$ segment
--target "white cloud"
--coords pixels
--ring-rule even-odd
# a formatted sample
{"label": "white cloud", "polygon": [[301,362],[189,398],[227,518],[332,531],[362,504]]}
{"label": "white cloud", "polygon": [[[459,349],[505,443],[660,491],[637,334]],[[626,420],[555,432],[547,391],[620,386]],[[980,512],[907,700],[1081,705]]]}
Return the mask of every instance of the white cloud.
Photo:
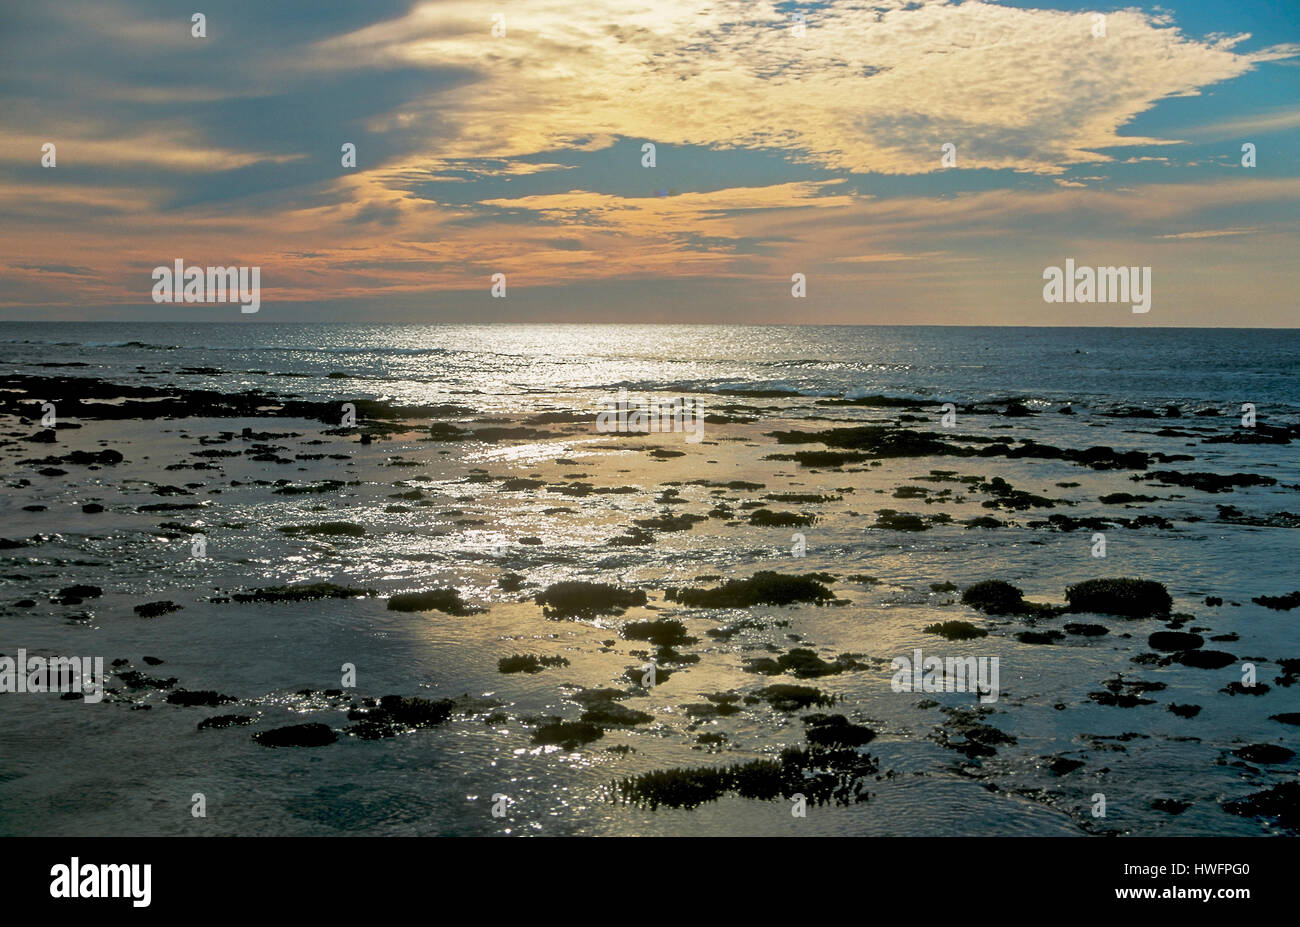
{"label": "white cloud", "polygon": [[1198,39],[1183,35],[1165,15],[1129,9],[1108,14],[1104,39],[1092,36],[1093,13],[1009,8],[994,3],[892,0],[869,4],[845,0],[808,13],[807,35],[797,38],[773,0],[724,0],[701,10],[693,0],[659,0],[655,3],[597,0],[577,8],[566,0],[538,0],[507,14],[507,37],[493,38],[487,8],[474,0],[419,5],[406,16],[320,43],[321,58],[343,65],[463,67],[477,74],[477,81],[413,105],[452,124],[453,137],[439,137],[439,148],[448,157],[514,157],[567,146],[576,138],[640,137],[662,144],[778,148],[838,170],[920,174],[940,169],[940,144],[955,143],[960,167],[1003,168],[1054,174],[1074,164],[1110,160],[1097,150],[1117,145],[1169,143],[1174,140],[1121,136],[1123,126],[1165,97],[1197,95],[1202,88],[1240,76],[1258,64],[1298,53],[1293,46],[1238,53],[1243,36]]}
{"label": "white cloud", "polygon": [[1176,240],[1214,238],[1255,234],[1261,230],[1257,227],[1250,227],[1246,228],[1230,228],[1194,231],[1170,234],[1156,236],[1161,239],[1171,239]]}

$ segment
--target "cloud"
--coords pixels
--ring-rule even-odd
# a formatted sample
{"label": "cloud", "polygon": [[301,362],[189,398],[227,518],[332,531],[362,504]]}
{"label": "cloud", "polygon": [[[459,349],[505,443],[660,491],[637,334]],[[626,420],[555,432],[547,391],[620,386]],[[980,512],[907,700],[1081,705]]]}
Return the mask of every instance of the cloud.
{"label": "cloud", "polygon": [[1217,238],[1256,234],[1262,230],[1257,227],[1249,228],[1231,228],[1195,231],[1158,235],[1156,238],[1170,240]]}
{"label": "cloud", "polygon": [[1253,135],[1260,135],[1290,130],[1300,127],[1300,108],[1288,108],[1249,116],[1179,129],[1176,134],[1190,136],[1198,140],[1215,141],[1226,139],[1240,139]]}
{"label": "cloud", "polygon": [[443,94],[420,105],[437,107],[454,131],[439,146],[452,157],[518,157],[563,146],[566,140],[585,135],[642,138],[662,143],[779,149],[819,165],[843,171],[905,174],[938,171],[940,144],[957,144],[961,166],[1055,174],[1071,165],[1109,160],[1099,151],[1115,146],[1175,141],[1120,135],[1122,128],[1164,98],[1197,95],[1203,88],[1241,76],[1259,64],[1298,54],[1295,46],[1237,52],[1246,35],[1197,40],[1170,26],[1168,16],[1130,9],[1108,14],[1105,37],[1093,37],[1093,13],[1013,8],[985,2],[830,2],[808,14],[807,35],[796,37],[782,3],[727,0],[702,9],[687,0],[588,3],[578,11],[566,0],[539,0],[507,15],[507,36],[493,38],[483,5],[471,0],[416,5],[407,15],[318,43],[323,60],[360,60],[373,67],[453,65],[476,74],[473,94]]}

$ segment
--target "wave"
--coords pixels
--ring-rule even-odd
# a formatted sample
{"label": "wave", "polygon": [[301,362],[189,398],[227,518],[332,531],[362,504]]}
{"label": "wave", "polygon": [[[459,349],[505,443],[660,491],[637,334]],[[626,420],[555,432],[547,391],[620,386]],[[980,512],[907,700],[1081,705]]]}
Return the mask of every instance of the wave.
{"label": "wave", "polygon": [[424,355],[437,356],[467,353],[458,350],[432,347],[424,348],[374,347],[314,347],[271,345],[260,345],[252,347],[231,346],[223,349],[235,351],[304,353],[346,355],[369,354],[403,356],[420,356]]}
{"label": "wave", "polygon": [[642,380],[638,381],[624,381],[601,385],[593,385],[586,388],[607,391],[615,391],[621,388],[629,391],[695,393],[760,397],[799,397],[822,398],[840,395],[840,391],[833,388],[812,388],[797,385],[785,380],[670,380],[664,381]]}
{"label": "wave", "polygon": [[135,348],[149,350],[190,350],[206,352],[219,351],[240,353],[273,352],[344,355],[356,355],[363,354],[405,356],[438,356],[471,353],[453,349],[434,347],[410,348],[376,346],[372,347],[342,346],[251,345],[196,345],[184,346],[151,343],[136,340],[118,341],[82,341],[26,339],[0,339],[0,345],[25,345],[55,347],[90,348]]}
{"label": "wave", "polygon": [[157,350],[179,350],[180,346],[155,344],[138,341],[65,341],[21,339],[0,340],[0,344],[48,346],[60,347],[105,348],[130,347]]}

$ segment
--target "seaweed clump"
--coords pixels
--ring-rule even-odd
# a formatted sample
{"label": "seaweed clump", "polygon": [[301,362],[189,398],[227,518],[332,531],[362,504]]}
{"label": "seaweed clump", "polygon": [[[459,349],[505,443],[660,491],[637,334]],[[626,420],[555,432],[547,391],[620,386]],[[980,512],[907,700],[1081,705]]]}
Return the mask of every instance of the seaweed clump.
{"label": "seaweed clump", "polygon": [[933,624],[924,628],[922,632],[937,634],[951,641],[975,639],[987,636],[988,631],[978,627],[968,622],[957,620],[952,620]]}
{"label": "seaweed clump", "polygon": [[1142,618],[1168,615],[1172,607],[1172,600],[1164,585],[1155,581],[1130,578],[1108,578],[1090,580],[1067,587],[1065,596],[1071,612],[1089,612],[1112,615],[1128,618]]}
{"label": "seaweed clump", "polygon": [[746,661],[745,671],[766,675],[777,675],[788,672],[799,678],[808,678],[838,674],[845,671],[860,668],[860,664],[849,655],[845,654],[837,657],[834,662],[828,662],[820,658],[815,651],[807,648],[794,648],[774,659],[767,657],[752,658]]}
{"label": "seaweed clump", "polygon": [[765,701],[776,710],[788,712],[796,711],[815,705],[821,707],[829,707],[835,703],[835,696],[824,692],[814,687],[791,684],[775,684],[758,690],[753,694],[745,696],[744,700],[747,705]]}
{"label": "seaweed clump", "polygon": [[[946,707],[942,709],[949,719],[931,737],[942,746],[959,752],[971,759],[996,755],[997,746],[1018,744],[1016,738],[991,725],[984,723],[983,719],[993,713],[992,708],[984,707],[972,709]],[[954,739],[954,735],[962,739]]]}
{"label": "seaweed clump", "polygon": [[1024,609],[1023,591],[1009,583],[999,580],[987,580],[972,585],[962,594],[962,603],[986,614],[995,615],[1015,614]]}
{"label": "seaweed clump", "polygon": [[1276,744],[1264,743],[1262,744],[1252,744],[1233,750],[1232,754],[1248,762],[1258,764],[1272,764],[1285,763],[1295,756],[1294,751]]}
{"label": "seaweed clump", "polygon": [[625,590],[613,585],[578,581],[565,581],[551,585],[535,595],[535,602],[542,607],[546,617],[553,619],[580,618],[593,618],[600,615],[620,615],[630,607],[645,605],[647,600],[644,590]]}
{"label": "seaweed clump", "polygon": [[1050,645],[1064,639],[1065,635],[1059,631],[1050,629],[1043,631],[1021,631],[1014,636],[1020,643],[1038,645]]}
{"label": "seaweed clump", "polygon": [[1285,782],[1273,788],[1252,794],[1243,799],[1224,803],[1222,807],[1228,813],[1241,816],[1273,818],[1282,826],[1293,831],[1300,830],[1300,782]]}
{"label": "seaweed clump", "polygon": [[751,512],[749,520],[752,525],[763,527],[803,527],[812,525],[815,517],[796,513],[776,511],[765,508],[761,508]]}
{"label": "seaweed clump", "polygon": [[330,582],[261,588],[248,593],[236,593],[231,597],[237,602],[245,603],[254,602],[278,602],[314,600],[318,599],[363,597],[376,595],[375,590],[339,586]]}
{"label": "seaweed clump", "polygon": [[182,607],[170,601],[159,601],[157,602],[145,603],[134,606],[133,610],[135,614],[145,618],[153,618],[176,611],[182,610]]}
{"label": "seaweed clump", "polygon": [[642,529],[650,529],[668,532],[683,531],[690,530],[693,525],[707,520],[707,516],[696,515],[688,513],[677,515],[666,513],[661,515],[649,518],[633,519],[634,525]]}
{"label": "seaweed clump", "polygon": [[1147,645],[1154,651],[1173,652],[1198,649],[1204,645],[1204,639],[1200,634],[1178,631],[1160,631],[1150,634]]}
{"label": "seaweed clump", "polygon": [[1263,595],[1251,598],[1252,603],[1260,605],[1273,610],[1290,610],[1300,606],[1300,589],[1280,596],[1271,596]]}
{"label": "seaweed clump", "polygon": [[1173,657],[1174,661],[1189,667],[1214,670],[1223,668],[1236,662],[1236,656],[1223,651],[1196,649],[1177,652]]}
{"label": "seaweed clump", "polygon": [[290,535],[344,536],[351,537],[361,537],[367,535],[364,527],[351,522],[337,521],[316,524],[296,526],[284,526],[277,529],[279,532]]}
{"label": "seaweed clump", "polygon": [[810,744],[823,747],[855,747],[865,745],[875,738],[875,732],[868,727],[854,724],[841,714],[814,713],[804,717],[803,721],[806,729],[806,738]]}
{"label": "seaweed clump", "polygon": [[1154,704],[1154,700],[1142,697],[1146,692],[1161,691],[1166,688],[1166,684],[1141,680],[1124,680],[1123,675],[1117,675],[1101,682],[1106,691],[1088,693],[1089,699],[1103,706],[1125,708],[1133,708],[1142,705]]}
{"label": "seaweed clump", "polygon": [[337,734],[326,724],[317,722],[294,725],[255,733],[251,736],[259,744],[266,747],[288,747],[292,746],[311,747],[328,745],[337,741]]}
{"label": "seaweed clump", "polygon": [[720,798],[729,792],[745,798],[758,800],[789,799],[802,794],[810,804],[820,805],[832,802],[845,806],[868,799],[866,779],[879,770],[874,759],[851,748],[814,746],[804,748],[786,748],[776,759],[762,759],[720,767],[678,768],[654,771],[616,782],[615,789],[624,801],[655,809],[660,806],[689,809]]}
{"label": "seaweed clump", "polygon": [[822,443],[829,447],[848,450],[863,451],[874,457],[890,458],[938,455],[953,451],[954,447],[940,440],[937,435],[878,425],[833,428],[822,432],[801,432],[779,431],[767,433],[781,444]]}
{"label": "seaweed clump", "polygon": [[677,588],[667,590],[666,599],[691,607],[720,608],[743,608],[761,604],[772,605],[787,605],[799,602],[822,603],[837,598],[818,578],[823,574],[785,575],[770,571],[759,571],[748,579],[732,579],[715,589]]}
{"label": "seaweed clump", "polygon": [[571,750],[604,737],[604,729],[590,721],[581,721],[572,722],[554,719],[546,722],[536,729],[532,736],[533,743],[539,745],[558,746]]}
{"label": "seaweed clump", "polygon": [[982,613],[993,616],[1014,615],[1031,615],[1037,617],[1050,617],[1064,610],[1058,606],[1028,602],[1023,599],[1023,592],[1018,587],[1001,580],[986,580],[974,584],[966,589],[962,596],[962,603]]}
{"label": "seaweed clump", "polygon": [[190,690],[178,689],[168,694],[166,701],[170,704],[180,705],[186,707],[215,707],[239,701],[235,697],[224,695],[212,690]]}
{"label": "seaweed clump", "polygon": [[347,715],[348,719],[359,723],[348,729],[349,733],[362,739],[371,740],[389,737],[415,729],[430,727],[445,722],[451,715],[455,702],[449,699],[431,700],[418,697],[404,697],[396,695],[382,696],[377,707],[351,709]]}
{"label": "seaweed clump", "polygon": [[221,729],[233,726],[251,724],[255,720],[252,716],[237,714],[225,714],[208,718],[201,721],[196,725],[196,730]]}
{"label": "seaweed clump", "polygon": [[484,609],[471,606],[464,602],[458,590],[448,587],[419,592],[396,594],[388,600],[387,610],[410,612],[437,610],[453,616],[461,617],[481,613]]}
{"label": "seaweed clump", "polygon": [[882,509],[878,511],[878,518],[870,527],[874,529],[879,529],[901,531],[912,531],[916,532],[929,530],[929,526],[921,515],[901,513],[891,509]]}
{"label": "seaweed clump", "polygon": [[589,699],[579,721],[605,728],[616,726],[633,726],[652,722],[655,718],[651,714],[618,704],[613,698]]}
{"label": "seaweed clump", "polygon": [[639,621],[631,622],[624,626],[621,633],[625,639],[646,641],[662,648],[674,648],[680,645],[688,645],[696,643],[698,639],[686,633],[686,629],[681,620],[662,618],[652,621]]}
{"label": "seaweed clump", "polygon": [[498,662],[498,672],[505,674],[522,672],[532,674],[540,672],[543,668],[548,667],[568,666],[570,662],[567,658],[560,656],[540,656],[532,654],[518,654],[507,657],[502,657]]}

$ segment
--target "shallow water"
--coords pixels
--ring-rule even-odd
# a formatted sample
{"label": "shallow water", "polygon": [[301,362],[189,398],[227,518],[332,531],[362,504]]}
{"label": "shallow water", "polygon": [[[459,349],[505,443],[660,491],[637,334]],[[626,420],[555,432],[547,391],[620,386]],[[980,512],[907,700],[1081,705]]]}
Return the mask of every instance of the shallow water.
{"label": "shallow water", "polygon": [[[39,425],[4,416],[3,537],[36,541],[0,552],[0,650],[129,658],[134,668],[238,697],[241,704],[209,709],[166,705],[163,691],[136,691],[94,706],[36,694],[0,696],[0,832],[15,834],[1062,834],[1268,834],[1277,824],[1224,813],[1221,804],[1293,779],[1300,764],[1246,765],[1227,751],[1258,742],[1296,747],[1295,729],[1268,716],[1300,710],[1300,688],[1274,684],[1278,659],[1300,657],[1293,612],[1266,609],[1250,599],[1295,590],[1296,529],[1223,523],[1215,506],[1233,505],[1249,516],[1296,510],[1296,445],[1205,443],[1239,428],[1240,403],[1255,402],[1261,424],[1300,422],[1296,332],[1143,330],[503,326],[53,325],[0,322],[0,365],[9,372],[234,392],[253,389],[332,402],[366,398],[467,406],[457,425],[563,409],[589,414],[611,388],[693,394],[713,409],[742,405],[755,422],[710,425],[697,446],[676,435],[598,435],[591,424],[537,427],[554,436],[499,443],[430,441],[425,420],[367,447],[317,421],[270,418],[83,421],[52,445],[19,441]],[[869,801],[791,816],[789,802],[725,797],[693,809],[645,808],[615,800],[614,780],[665,768],[741,762],[805,742],[800,715],[756,704],[726,718],[696,723],[683,709],[711,692],[747,693],[778,681],[813,685],[841,699],[831,710],[875,730]],[[893,458],[829,472],[762,458],[808,446],[777,445],[767,432],[898,421],[901,409],[818,405],[818,397],[881,394],[927,400],[916,430],[938,431],[939,403],[1023,401],[1036,415],[960,414],[954,435],[1194,456],[1159,469],[1271,475],[1277,484],[1218,493],[1132,480],[1134,470],[1096,471],[1061,460],[954,457]],[[1037,602],[1061,602],[1067,585],[1098,576],[1137,576],[1165,583],[1188,626],[1240,640],[1207,644],[1239,658],[1223,670],[1132,664],[1160,619],[1053,618],[1039,629],[1079,620],[1106,624],[1111,634],[1039,646],[1016,641],[1024,621],[981,617],[930,583],[1007,579]],[[650,725],[614,729],[577,751],[532,744],[532,716],[578,717],[575,690],[616,686],[650,645],[619,638],[627,620],[679,616],[699,642],[682,649],[701,658],[623,704],[655,715]],[[920,648],[928,654],[999,656],[1002,693],[987,721],[1017,740],[973,760],[937,742],[945,707],[974,708],[974,694],[894,693],[888,660]],[[357,665],[357,696],[473,697],[445,724],[374,742],[345,736],[329,747],[266,749],[249,732],[312,719],[344,729],[346,704],[296,692],[338,687],[342,663]],[[843,606],[698,610],[664,601],[663,589],[760,571],[830,572]],[[570,577],[645,588],[652,606],[588,621],[547,621],[530,593]],[[747,673],[744,660],[799,646],[860,656],[865,668],[804,680]],[[773,492],[837,493],[837,502],[766,505],[815,515],[804,558],[791,556],[793,529],[749,526],[740,505]],[[378,597],[267,605],[212,601],[249,588],[318,581],[376,589]],[[917,480],[934,469],[993,478],[1058,502],[1051,510],[991,511],[986,492]],[[1162,515],[1173,528],[1108,529],[1106,559],[1091,556],[1091,532],[1028,527],[1055,512],[1076,517]],[[736,512],[631,548],[608,544],[638,517],[706,512],[722,497]],[[487,612],[466,617],[387,611],[384,596],[449,584]],[[46,477],[20,461],[107,446],[122,452],[125,463]],[[1087,698],[1114,674],[1166,684],[1138,708],[1103,707]],[[571,664],[532,675],[498,673],[498,658],[523,652],[566,656]],[[917,533],[870,528],[880,508],[953,519]],[[341,520],[364,527],[363,537],[305,538],[277,528]],[[922,629],[955,618],[989,629],[979,640],[951,643]],[[1248,660],[1272,689],[1264,696],[1222,694]],[[241,428],[292,436],[265,439],[287,463],[252,460]],[[276,495],[274,480],[348,482],[330,494]],[[205,448],[237,449],[213,470],[167,470]],[[196,732],[198,720],[227,711],[255,715],[256,726]],[[103,586],[104,596],[66,607],[50,597],[74,582]],[[1180,406],[1181,418],[1111,418],[1109,411]],[[132,606],[167,598],[184,609],[152,620],[135,616]],[[577,481],[634,492],[572,496],[548,489]],[[719,641],[705,632],[745,616],[763,625]],[[955,489],[949,497],[894,499],[901,485]],[[1099,495],[1125,491],[1159,498],[1133,506],[1100,504]],[[202,509],[147,514],[136,507],[159,502],[202,503]],[[534,474],[546,488],[506,492],[501,479]],[[757,492],[690,484],[697,479],[765,483]],[[205,534],[208,556],[197,560],[179,524]],[[961,520],[992,513],[1008,526],[968,530]],[[389,511],[413,487],[433,504]],[[1158,797],[1191,802],[1180,815],[1151,808]],[[497,585],[506,570],[527,577],[517,595]],[[1046,768],[1058,756],[1085,764],[1062,776]],[[1191,720],[1166,712],[1167,703],[1202,705]],[[495,793],[510,796],[504,820],[489,813]],[[207,818],[190,816],[193,793],[206,795]],[[721,749],[697,743],[699,733],[725,733]],[[189,485],[190,495],[158,496],[156,487]],[[680,450],[685,456],[655,461],[649,448]],[[683,505],[655,501],[671,482]],[[1095,794],[1106,795],[1106,817],[1091,814]]]}

